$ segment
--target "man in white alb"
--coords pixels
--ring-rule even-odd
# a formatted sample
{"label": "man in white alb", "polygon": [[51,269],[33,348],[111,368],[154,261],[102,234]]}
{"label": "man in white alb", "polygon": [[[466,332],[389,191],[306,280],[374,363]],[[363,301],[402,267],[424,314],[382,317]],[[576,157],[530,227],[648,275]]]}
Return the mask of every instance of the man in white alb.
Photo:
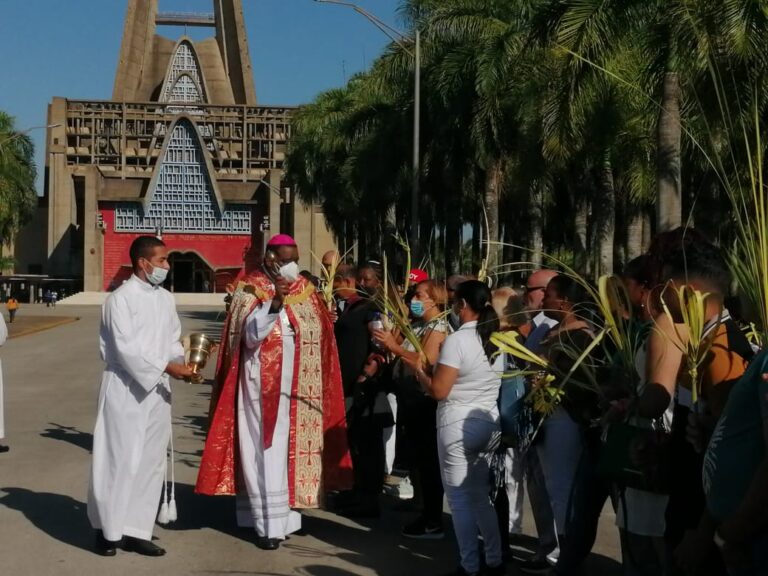
{"label": "man in white alb", "polygon": [[181,379],[192,377],[192,370],[184,364],[184,352],[180,339],[180,325],[173,296],[161,286],[169,270],[167,249],[162,241],[152,236],[141,236],[132,243],[130,250],[133,276],[109,296],[104,304],[100,335],[100,351],[106,366],[102,378],[94,436],[92,469],[88,501],[88,517],[96,531],[96,552],[105,556],[115,556],[117,547],[148,556],[162,556],[166,551],[151,541],[163,483],[166,463],[166,450],[171,430],[171,398],[170,377]]}

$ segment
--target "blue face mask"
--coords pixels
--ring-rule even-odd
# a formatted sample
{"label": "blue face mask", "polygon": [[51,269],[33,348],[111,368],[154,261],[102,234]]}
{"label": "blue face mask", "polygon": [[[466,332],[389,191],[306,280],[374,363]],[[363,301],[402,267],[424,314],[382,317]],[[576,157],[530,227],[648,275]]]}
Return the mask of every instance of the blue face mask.
{"label": "blue face mask", "polygon": [[412,300],[410,304],[410,310],[413,315],[418,318],[423,317],[425,311],[424,304],[420,301],[416,300]]}

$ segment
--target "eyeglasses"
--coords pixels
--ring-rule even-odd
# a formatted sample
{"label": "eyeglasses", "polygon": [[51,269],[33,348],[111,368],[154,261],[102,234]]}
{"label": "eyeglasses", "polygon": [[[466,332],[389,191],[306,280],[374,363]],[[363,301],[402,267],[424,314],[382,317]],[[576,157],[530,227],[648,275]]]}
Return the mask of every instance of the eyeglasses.
{"label": "eyeglasses", "polygon": [[534,286],[528,287],[530,286],[525,286],[524,289],[526,293],[529,293],[534,292],[538,290],[544,290],[547,288],[544,286]]}

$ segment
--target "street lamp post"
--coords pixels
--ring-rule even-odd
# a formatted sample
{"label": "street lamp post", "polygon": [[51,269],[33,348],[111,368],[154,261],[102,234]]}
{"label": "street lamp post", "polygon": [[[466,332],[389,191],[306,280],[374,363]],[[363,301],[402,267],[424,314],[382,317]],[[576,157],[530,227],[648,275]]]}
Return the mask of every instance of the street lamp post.
{"label": "street lamp post", "polygon": [[419,28],[415,27],[414,50],[409,49],[405,43],[408,39],[406,35],[387,24],[379,18],[356,4],[343,0],[313,0],[319,3],[336,4],[350,8],[364,17],[372,23],[408,54],[414,58],[414,106],[413,129],[413,149],[411,215],[410,237],[409,241],[412,253],[418,256],[419,250],[419,207],[421,162],[420,161],[420,126],[421,104],[421,38]]}
{"label": "street lamp post", "polygon": [[15,139],[28,134],[28,133],[38,129],[48,129],[55,128],[61,126],[59,122],[58,124],[43,125],[35,126],[28,128],[22,131],[15,132],[11,135],[0,142],[0,152],[4,146]]}

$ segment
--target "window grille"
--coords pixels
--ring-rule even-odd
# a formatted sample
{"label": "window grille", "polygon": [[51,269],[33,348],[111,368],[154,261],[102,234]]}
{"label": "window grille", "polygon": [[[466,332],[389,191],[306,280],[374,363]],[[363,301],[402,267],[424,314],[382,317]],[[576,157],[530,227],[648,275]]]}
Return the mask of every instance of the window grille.
{"label": "window grille", "polygon": [[158,232],[225,234],[251,234],[251,212],[248,206],[230,205],[222,214],[214,200],[213,190],[198,138],[190,121],[182,120],[176,124],[163,160],[152,199],[145,213],[142,204],[128,203],[119,205],[116,210],[115,230],[119,232]]}
{"label": "window grille", "polygon": [[203,89],[202,74],[191,45],[186,40],[179,44],[173,57],[170,71],[164,83],[161,100],[163,102],[205,103],[206,99]]}

